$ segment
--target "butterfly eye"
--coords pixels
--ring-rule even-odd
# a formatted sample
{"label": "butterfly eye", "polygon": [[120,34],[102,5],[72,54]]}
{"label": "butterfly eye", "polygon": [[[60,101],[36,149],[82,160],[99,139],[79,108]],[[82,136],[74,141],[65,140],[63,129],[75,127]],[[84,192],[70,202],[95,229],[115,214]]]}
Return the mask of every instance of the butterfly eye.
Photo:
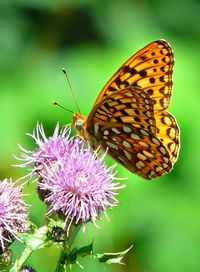
{"label": "butterfly eye", "polygon": [[75,123],[76,127],[80,126],[78,127],[82,127],[84,122],[84,120],[79,118],[79,119],[76,120],[76,125]]}

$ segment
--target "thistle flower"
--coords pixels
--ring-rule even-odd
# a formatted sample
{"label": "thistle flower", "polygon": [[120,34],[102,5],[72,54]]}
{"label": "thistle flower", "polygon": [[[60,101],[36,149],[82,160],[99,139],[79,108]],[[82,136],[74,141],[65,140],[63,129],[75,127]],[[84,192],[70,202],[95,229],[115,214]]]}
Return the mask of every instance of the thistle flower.
{"label": "thistle flower", "polygon": [[91,149],[88,144],[84,142],[78,137],[69,137],[70,131],[69,125],[66,129],[59,129],[58,124],[53,135],[50,139],[46,137],[42,126],[38,124],[34,133],[30,136],[34,138],[39,148],[34,151],[27,151],[21,147],[22,152],[22,158],[26,162],[20,166],[32,165],[33,169],[30,175],[38,174],[38,188],[40,195],[47,204],[48,208],[47,216],[50,216],[56,212],[64,217],[68,236],[71,224],[82,224],[85,230],[85,222],[92,221],[96,226],[96,220],[100,218],[100,212],[103,211],[106,216],[106,209],[116,206],[118,202],[116,198],[117,190],[125,187],[118,182],[111,182],[116,179],[114,169],[116,165],[107,168],[104,162],[105,154],[98,158],[98,152]]}
{"label": "thistle flower", "polygon": [[57,124],[53,134],[51,137],[47,138],[44,132],[43,126],[37,123],[36,129],[34,129],[32,134],[27,133],[27,135],[33,138],[38,147],[34,151],[30,151],[25,149],[20,145],[19,146],[21,153],[21,157],[19,158],[15,156],[16,159],[25,162],[15,166],[24,168],[25,167],[30,167],[30,171],[27,176],[21,178],[31,177],[30,179],[37,173],[40,175],[43,170],[45,171],[45,165],[47,165],[51,162],[56,161],[58,156],[64,156],[64,154],[69,154],[72,144],[69,138],[70,133],[71,129],[69,125],[64,128],[60,129],[58,124]]}
{"label": "thistle flower", "polygon": [[16,234],[26,231],[28,228],[28,218],[27,205],[22,199],[23,194],[21,192],[23,186],[13,186],[16,184],[10,180],[6,179],[0,182],[0,252],[3,252],[5,248],[15,239],[13,238],[19,239]]}

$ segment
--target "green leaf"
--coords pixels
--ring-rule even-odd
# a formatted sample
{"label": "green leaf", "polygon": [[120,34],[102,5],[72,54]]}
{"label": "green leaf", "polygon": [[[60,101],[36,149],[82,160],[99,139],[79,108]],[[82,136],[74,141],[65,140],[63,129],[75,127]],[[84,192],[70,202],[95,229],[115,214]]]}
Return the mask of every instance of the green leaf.
{"label": "green leaf", "polygon": [[76,247],[72,249],[69,255],[69,261],[72,265],[72,263],[76,263],[77,261],[77,257],[82,256],[80,257],[85,257],[91,255],[93,255],[93,241],[92,243],[86,246],[80,248],[76,248]]}
{"label": "green leaf", "polygon": [[109,264],[125,264],[121,262],[125,255],[125,254],[129,252],[133,246],[130,246],[129,248],[121,252],[113,253],[107,253],[99,254],[95,254],[94,257],[99,259],[99,262],[103,262]]}
{"label": "green leaf", "polygon": [[38,229],[33,233],[22,233],[20,236],[20,238],[24,241],[27,246],[33,250],[37,250],[38,249],[43,248],[49,244],[50,246],[51,242],[47,237],[48,228],[45,226],[44,226],[39,229]]}
{"label": "green leaf", "polygon": [[53,218],[49,218],[49,220],[48,227],[52,229],[55,227],[59,227],[63,229],[64,229],[65,225],[64,221],[58,220],[54,220]]}
{"label": "green leaf", "polygon": [[94,254],[93,253],[93,242],[92,240],[91,244],[90,244],[87,246],[82,247],[77,250],[77,255],[83,257],[90,255]]}

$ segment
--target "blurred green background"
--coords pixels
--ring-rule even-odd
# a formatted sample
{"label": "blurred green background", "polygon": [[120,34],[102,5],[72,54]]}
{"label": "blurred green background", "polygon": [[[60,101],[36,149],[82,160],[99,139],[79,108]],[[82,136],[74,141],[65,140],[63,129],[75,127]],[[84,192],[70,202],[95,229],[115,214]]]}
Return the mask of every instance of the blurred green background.
{"label": "blurred green background", "polygon": [[[179,158],[172,172],[154,181],[146,181],[136,176],[119,166],[118,178],[128,176],[127,187],[119,194],[120,206],[109,212],[110,222],[103,218],[100,223],[101,229],[97,229],[91,224],[87,224],[86,233],[80,233],[77,240],[77,245],[87,245],[94,238],[94,250],[98,252],[121,251],[133,244],[133,248],[124,261],[127,265],[103,265],[90,258],[78,259],[87,271],[118,271],[155,272],[200,271],[200,190],[199,171],[200,132],[199,119],[200,113],[199,74],[200,52],[199,48],[200,36],[200,0],[167,0],[103,1],[81,0],[48,0],[16,0],[10,1],[0,0],[0,118],[1,122],[0,145],[0,165],[1,179],[12,176],[15,180],[26,173],[10,165],[17,163],[11,154],[18,154],[17,142],[28,148],[33,148],[33,142],[24,133],[32,131],[38,120],[43,123],[49,136],[58,121],[63,125],[71,121],[71,114],[53,106],[50,101],[56,100],[69,109],[76,110],[75,104],[71,96],[60,68],[65,66],[82,112],[88,114],[98,93],[109,78],[128,57],[151,41],[162,38],[170,42],[175,52],[174,91],[169,111],[176,116],[181,130],[181,147]],[[54,271],[59,252],[58,248],[51,248],[35,252],[28,262],[41,272]],[[43,215],[47,209],[38,199],[33,184],[25,189],[32,195],[25,197],[30,205],[30,218],[40,227],[43,223]],[[23,247],[16,242],[13,246],[15,254],[19,255]],[[72,271],[82,271],[75,264]]]}

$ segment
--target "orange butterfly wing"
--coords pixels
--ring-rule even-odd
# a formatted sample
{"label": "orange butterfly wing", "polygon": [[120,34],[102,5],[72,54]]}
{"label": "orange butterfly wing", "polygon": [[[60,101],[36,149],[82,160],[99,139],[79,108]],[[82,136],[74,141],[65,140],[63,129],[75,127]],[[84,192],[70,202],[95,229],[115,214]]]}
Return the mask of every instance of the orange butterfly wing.
{"label": "orange butterfly wing", "polygon": [[172,165],[169,154],[162,142],[154,135],[157,129],[153,111],[153,102],[148,95],[141,89],[134,89],[132,86],[126,89],[117,91],[108,96],[98,104],[96,106],[88,117],[87,128],[88,133],[93,136],[97,142],[97,144],[102,146],[104,149],[108,148],[108,153],[117,161],[133,172],[147,179],[155,178],[169,171],[172,167]]}
{"label": "orange butterfly wing", "polygon": [[154,111],[166,109],[168,107],[170,100],[172,88],[172,76],[174,60],[174,56],[171,47],[167,41],[161,40],[156,41],[152,42],[140,50],[126,61],[117,71],[106,84],[103,88],[96,100],[95,105],[97,104],[108,95],[116,91],[117,90],[126,88],[129,86],[139,87],[149,94],[151,99],[154,101]]}
{"label": "orange butterfly wing", "polygon": [[156,114],[155,113],[155,117],[157,129],[156,137],[157,137],[162,141],[168,152],[172,163],[173,165],[177,159],[179,151],[180,144],[179,143],[179,138],[180,134],[178,126],[176,120],[173,115],[172,115],[166,111],[162,112],[160,112]]}
{"label": "orange butterfly wing", "polygon": [[169,44],[163,40],[158,40],[149,44],[140,50],[125,62],[111,78],[102,90],[96,100],[93,108],[86,122],[86,132],[97,145],[101,145],[104,149],[109,148],[109,154],[128,169],[148,179],[154,178],[170,171],[177,158],[179,149],[179,129],[176,121],[174,117],[166,111],[169,105],[172,91],[172,77],[174,58],[172,50]]}

